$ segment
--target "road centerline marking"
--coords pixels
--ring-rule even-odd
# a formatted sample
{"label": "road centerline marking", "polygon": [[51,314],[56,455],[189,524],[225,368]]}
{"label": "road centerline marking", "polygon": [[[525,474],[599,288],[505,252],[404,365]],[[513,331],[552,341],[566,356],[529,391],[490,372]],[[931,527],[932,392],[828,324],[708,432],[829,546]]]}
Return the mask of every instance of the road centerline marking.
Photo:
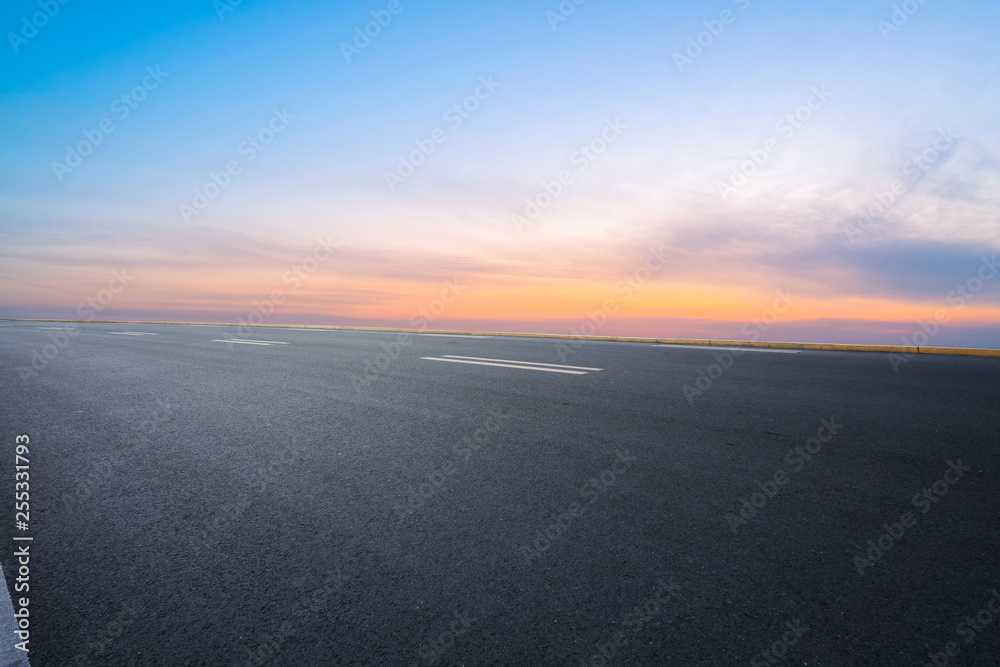
{"label": "road centerline marking", "polygon": [[274,345],[286,345],[290,344],[289,342],[245,339],[232,338],[230,339],[213,339],[212,342],[218,342],[267,346]]}
{"label": "road centerline marking", "polygon": [[584,375],[588,373],[587,371],[568,370],[559,368],[550,368],[539,366],[530,366],[479,361],[438,357],[421,357],[421,359],[447,362],[480,365],[529,370],[562,373],[567,374]]}
{"label": "road centerline marking", "polygon": [[231,343],[242,344],[246,344],[264,346],[269,346],[273,343],[230,339],[226,340],[217,339],[212,341],[213,342]]}
{"label": "road centerline marking", "polygon": [[602,371],[603,369],[599,368],[570,366],[570,365],[512,360],[474,357],[459,355],[442,355],[443,357],[453,359],[462,359],[519,364],[533,366],[537,366],[552,367],[560,369],[571,369],[585,371]]}

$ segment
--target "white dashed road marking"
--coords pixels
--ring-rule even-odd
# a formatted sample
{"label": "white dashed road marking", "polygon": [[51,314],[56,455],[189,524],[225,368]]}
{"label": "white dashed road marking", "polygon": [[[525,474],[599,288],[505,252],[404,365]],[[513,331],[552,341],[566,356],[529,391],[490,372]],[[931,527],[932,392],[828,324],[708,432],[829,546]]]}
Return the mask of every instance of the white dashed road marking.
{"label": "white dashed road marking", "polygon": [[228,339],[224,340],[214,340],[211,342],[236,343],[240,344],[261,345],[265,346],[274,345],[285,345],[289,344],[288,342],[268,341],[249,340],[241,339]]}
{"label": "white dashed road marking", "polygon": [[496,359],[490,358],[482,358],[458,355],[441,355],[444,357],[452,359],[464,359],[482,361],[498,362],[520,364],[534,366],[541,366],[588,371],[600,371],[604,369],[599,368],[570,366],[570,365],[534,362],[515,360]]}
{"label": "white dashed road marking", "polygon": [[498,367],[581,375],[586,374],[590,371],[600,371],[604,369],[550,364],[544,364],[536,362],[525,362],[508,360],[468,357],[464,357],[457,355],[445,355],[441,357],[421,357],[421,359],[457,363],[492,366]]}

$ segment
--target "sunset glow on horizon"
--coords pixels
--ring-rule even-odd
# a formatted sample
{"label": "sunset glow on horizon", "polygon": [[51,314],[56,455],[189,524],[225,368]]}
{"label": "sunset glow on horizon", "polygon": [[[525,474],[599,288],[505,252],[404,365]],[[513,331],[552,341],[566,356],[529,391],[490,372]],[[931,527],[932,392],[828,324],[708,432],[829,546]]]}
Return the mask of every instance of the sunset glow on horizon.
{"label": "sunset glow on horizon", "polygon": [[[749,339],[852,343],[901,343],[934,323],[933,345],[1000,348],[1000,178],[997,79],[1000,7],[988,2],[917,3],[908,14],[891,2],[766,3],[750,0],[692,3],[516,2],[490,6],[396,0],[361,3],[186,1],[99,14],[83,3],[67,3],[32,33],[38,3],[18,1],[6,9],[3,86],[0,203],[0,318],[289,323],[659,337]],[[106,305],[93,301],[117,274],[123,286]],[[444,294],[446,307],[428,317],[427,308]]]}

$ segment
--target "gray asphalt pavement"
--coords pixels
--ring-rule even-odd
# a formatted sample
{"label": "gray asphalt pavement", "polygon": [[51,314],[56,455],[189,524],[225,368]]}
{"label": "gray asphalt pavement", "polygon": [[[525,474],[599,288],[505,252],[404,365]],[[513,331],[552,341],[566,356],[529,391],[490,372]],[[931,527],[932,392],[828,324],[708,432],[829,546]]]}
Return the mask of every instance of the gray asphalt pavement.
{"label": "gray asphalt pavement", "polygon": [[[69,333],[59,323],[1,322],[0,327],[0,426],[7,463],[0,470],[9,493],[0,562],[17,608],[15,537],[30,535],[30,660],[35,665],[1000,665],[1000,359],[917,355],[893,369],[884,353],[734,351],[647,344],[313,330],[88,323]],[[30,529],[15,528],[15,435],[30,435]]]}

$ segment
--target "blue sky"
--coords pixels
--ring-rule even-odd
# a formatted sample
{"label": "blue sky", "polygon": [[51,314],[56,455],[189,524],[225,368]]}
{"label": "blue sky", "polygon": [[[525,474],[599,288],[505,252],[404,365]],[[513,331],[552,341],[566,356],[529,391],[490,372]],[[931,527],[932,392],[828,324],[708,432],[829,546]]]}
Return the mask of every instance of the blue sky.
{"label": "blue sky", "polygon": [[[869,320],[872,339],[890,337],[933,310],[998,247],[998,93],[1000,6],[985,2],[912,2],[904,23],[901,2],[584,2],[557,24],[558,1],[489,4],[400,1],[388,24],[348,63],[341,46],[390,4],[245,1],[222,14],[209,0],[150,6],[69,1],[15,51],[9,35],[40,10],[39,2],[9,2],[2,13],[0,185],[0,275],[13,289],[0,304],[3,315],[73,310],[71,293],[90,293],[118,265],[141,266],[145,279],[114,305],[116,312],[188,313],[216,320],[245,310],[283,264],[308,251],[317,236],[334,234],[344,249],[344,260],[329,266],[287,308],[288,318],[400,321],[452,274],[470,275],[478,288],[448,316],[464,322],[485,319],[558,330],[578,318],[653,244],[665,244],[676,256],[616,324],[624,333],[682,335],[685,320],[730,326],[757,312],[774,289],[794,284],[804,296],[798,326],[822,320],[830,336],[859,336],[855,323],[841,332],[828,321]],[[185,220],[179,209],[232,159],[242,169],[204,211]],[[438,127],[448,138],[392,192],[384,176]],[[844,232],[860,211],[900,178],[906,186],[877,225],[855,237]],[[115,129],[61,182],[52,166],[106,118]],[[962,327],[996,329],[999,293],[991,282],[962,313]],[[525,230],[510,223],[560,172],[569,170],[573,181]],[[609,120],[626,128],[584,171],[572,162],[580,146],[596,140]],[[449,128],[443,114],[472,95],[484,76],[498,84],[458,128]],[[239,147],[268,124],[276,109],[292,119],[250,163]],[[167,75],[121,120],[112,106],[147,77],[147,67]],[[931,147],[941,129],[956,136],[912,181],[903,173],[907,159]],[[751,154],[768,158],[725,200],[719,190]],[[786,137],[777,123],[811,100],[816,108]],[[675,59],[700,35],[705,46],[679,71]]]}

